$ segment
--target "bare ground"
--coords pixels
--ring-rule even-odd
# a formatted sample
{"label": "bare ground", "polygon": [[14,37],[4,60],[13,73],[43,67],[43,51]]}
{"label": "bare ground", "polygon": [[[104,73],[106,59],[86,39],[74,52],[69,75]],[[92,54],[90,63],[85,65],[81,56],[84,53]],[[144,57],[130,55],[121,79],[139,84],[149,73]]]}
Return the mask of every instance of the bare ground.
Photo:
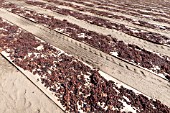
{"label": "bare ground", "polygon": [[63,113],[63,111],[52,101],[43,93],[30,81],[19,71],[13,66],[5,59],[0,55],[0,107],[0,113]]}

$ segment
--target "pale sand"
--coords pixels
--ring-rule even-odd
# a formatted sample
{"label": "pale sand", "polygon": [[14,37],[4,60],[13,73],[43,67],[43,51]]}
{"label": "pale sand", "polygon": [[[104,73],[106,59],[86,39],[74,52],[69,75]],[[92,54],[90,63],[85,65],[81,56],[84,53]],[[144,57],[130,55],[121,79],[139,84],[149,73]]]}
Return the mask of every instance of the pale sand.
{"label": "pale sand", "polygon": [[54,30],[50,30],[40,25],[35,24],[16,15],[8,12],[2,9],[0,9],[0,17],[1,17],[15,24],[39,37],[45,41],[63,50],[68,53],[72,54],[73,55],[77,58],[83,58],[83,61],[87,62],[96,67],[100,68],[101,71],[103,71],[108,74],[115,78],[124,83],[151,97],[159,100],[163,103],[169,106],[170,106],[170,95],[170,87],[169,82],[159,77],[154,74],[147,71],[141,68],[139,68],[130,64],[113,57],[82,43],[76,41],[53,31]]}
{"label": "pale sand", "polygon": [[[63,41],[62,35],[56,42],[56,36],[54,36],[58,34],[52,31],[51,32],[43,27],[35,26],[30,22],[26,21],[22,21],[25,20],[14,15],[12,19],[9,17],[13,15],[9,13],[8,12],[8,17],[7,15],[5,16],[1,13],[0,15],[4,18],[5,18],[34,34],[40,37],[46,41],[68,52],[73,54],[77,57],[82,58],[88,61],[89,62],[93,61],[92,62],[93,65],[97,65],[101,70],[106,72],[112,76],[129,85],[137,89],[147,95],[153,98],[156,98],[160,100],[165,104],[169,106],[170,106],[170,102],[168,101],[170,98],[169,96],[170,92],[170,87],[168,83],[160,78],[144,70],[141,70],[144,72],[144,76],[140,74],[141,69],[115,59],[116,64],[111,63],[110,61],[104,60],[106,58],[99,57],[96,55],[85,50],[81,50],[83,49],[78,46],[79,42],[78,44],[70,43],[75,41],[71,41],[66,36]],[[27,80],[25,76],[13,69],[15,71],[11,71],[5,74],[1,74],[8,76],[7,82],[5,82],[3,86],[8,87],[7,91],[3,90],[10,93],[6,95],[4,92],[3,96],[1,96],[3,91],[0,90],[0,98],[2,101],[0,102],[1,104],[0,112],[6,109],[11,109],[11,111],[7,111],[4,113],[16,113],[14,112],[21,113],[25,112],[32,113],[38,113],[40,108],[40,113],[46,113],[50,112],[51,113],[56,112],[58,113],[63,111],[57,111],[59,108],[52,102],[28,80]],[[158,48],[160,53],[161,50],[164,54],[169,55],[168,52],[163,49]],[[9,75],[22,75],[22,77],[17,77],[13,78],[9,77]],[[3,64],[3,69],[7,70],[3,72],[5,72],[10,69],[8,68],[6,69],[3,63],[0,60],[0,64]],[[136,74],[132,71],[134,68],[137,72]],[[155,46],[152,50],[158,50]],[[120,63],[123,67],[116,65]],[[0,73],[3,73],[1,72],[2,68],[2,65],[0,68]],[[0,75],[0,80],[5,81],[2,78]],[[130,70],[126,69],[126,64]],[[48,14],[53,14],[55,13],[50,13],[47,11]],[[11,67],[11,69],[13,68],[10,65],[6,67]],[[139,42],[140,44],[144,44],[143,42]],[[64,43],[62,46],[60,42]],[[17,91],[19,90],[23,90],[21,92]],[[106,55],[102,53],[104,57]],[[128,75],[125,78],[124,75]],[[89,48],[86,45],[87,49]],[[43,28],[43,30],[41,29],[39,28]],[[6,86],[6,84],[8,85],[10,86]],[[24,83],[23,87],[22,85]],[[28,90],[25,89],[28,88]],[[94,56],[96,57],[91,57]],[[9,97],[7,96],[10,95]],[[13,97],[14,99],[11,98]],[[46,103],[41,103],[44,102]],[[39,105],[40,107],[37,106]]]}
{"label": "pale sand", "polygon": [[20,72],[5,59],[0,55],[0,113],[63,113],[63,111],[51,100],[43,93],[30,81]]}
{"label": "pale sand", "polygon": [[[140,39],[126,34],[119,31],[113,29],[109,29],[90,24],[84,21],[76,19],[70,16],[61,15],[57,13],[53,12],[49,10],[43,9],[39,7],[30,5],[25,3],[22,1],[15,0],[11,1],[9,0],[5,0],[18,5],[23,6],[29,9],[36,11],[36,12],[48,15],[53,16],[58,19],[60,20],[67,19],[68,22],[75,24],[82,27],[83,28],[99,33],[101,33],[105,35],[110,35],[115,38],[117,38],[117,39],[125,42],[125,43],[138,45],[138,46],[147,50],[152,51],[157,53],[161,53],[163,55],[170,56],[170,48],[166,46],[156,44]],[[156,33],[156,30],[155,31]],[[106,32],[103,32],[104,31]]]}

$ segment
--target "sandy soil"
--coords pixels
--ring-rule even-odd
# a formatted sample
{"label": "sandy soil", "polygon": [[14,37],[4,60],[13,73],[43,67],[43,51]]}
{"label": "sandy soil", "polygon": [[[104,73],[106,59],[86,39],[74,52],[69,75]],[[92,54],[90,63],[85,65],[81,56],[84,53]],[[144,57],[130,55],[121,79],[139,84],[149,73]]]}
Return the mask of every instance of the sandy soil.
{"label": "sandy soil", "polygon": [[[122,16],[128,17],[132,19],[139,20],[143,20],[148,22],[153,23],[157,25],[163,25],[168,26],[170,25],[165,23],[159,22],[155,22],[149,19],[142,17],[143,18],[138,18],[138,17],[126,14],[119,12],[115,12],[113,11],[109,13],[114,14],[121,16],[124,15]],[[92,8],[81,4],[80,4],[73,2],[66,1],[67,3],[71,3],[76,5],[84,7],[90,8]],[[93,9],[101,11],[108,12],[108,10],[97,8],[96,7]],[[162,17],[158,16],[160,17],[154,17],[157,18],[164,18]],[[108,8],[112,8],[114,7],[109,7],[108,5]],[[45,2],[47,1],[39,0]],[[88,2],[86,2],[90,4],[92,3]],[[56,4],[54,3],[49,3],[52,4]],[[121,10],[123,9],[118,9]],[[142,9],[137,9],[140,10]],[[138,3],[137,5],[139,5]],[[68,8],[67,6],[66,8]],[[118,22],[120,22],[119,20]]]}
{"label": "sandy soil", "polygon": [[[103,71],[115,78],[123,82],[149,96],[160,100],[166,105],[170,106],[170,91],[170,86],[166,81],[159,77],[154,75],[154,74],[142,69],[112,57],[101,52],[91,48],[88,46],[75,41],[65,36],[57,34],[57,33],[46,28],[28,21],[22,18],[12,14],[8,12],[7,16],[2,14],[3,10],[0,8],[0,16],[7,19],[12,22],[24,29],[40,37],[47,42],[69,53],[71,53],[78,58],[82,58],[89,63],[98,67]],[[43,93],[21,73],[9,63],[0,55],[0,100],[1,98],[0,107],[0,113],[59,113],[64,112],[55,104]],[[145,44],[144,48],[154,51],[159,52],[165,55],[170,55],[168,50],[170,48],[162,46],[157,46],[148,42],[139,40],[132,37],[126,36],[125,37],[124,41],[128,43],[138,43],[141,47]],[[79,23],[88,29],[94,30],[97,29],[99,33],[103,31],[97,27],[92,27],[86,23],[74,19],[69,16],[70,22],[75,22]],[[52,15],[57,17],[58,15],[54,13],[50,13],[50,11],[41,10],[41,8],[36,8],[37,11],[40,12]],[[118,33],[114,31],[108,31],[107,33],[117,34],[116,37],[123,36],[123,34]],[[60,16],[59,19],[67,18],[68,17]],[[131,37],[135,42],[130,42]],[[126,77],[123,76],[126,75]]]}
{"label": "sandy soil", "polygon": [[0,113],[63,113],[63,111],[55,104],[54,104],[52,100],[51,100],[43,93],[30,81],[19,71],[13,66],[5,59],[0,55],[0,101]]}
{"label": "sandy soil", "polygon": [[[54,31],[50,31],[50,30],[40,25],[35,24],[22,18],[18,16],[1,9],[0,10],[0,16],[6,19],[15,24],[39,37],[45,41],[63,50],[68,53],[72,54],[73,55],[77,58],[83,58],[84,61],[99,68],[104,72],[124,83],[125,83],[130,86],[153,98],[159,99],[160,100],[165,104],[169,106],[170,106],[170,101],[166,101],[170,99],[169,94],[170,96],[170,87],[167,81],[143,69],[137,67],[113,57],[100,51],[90,47],[80,42],[78,42],[66,36],[64,36]],[[4,14],[9,14],[7,15],[2,15]]]}
{"label": "sandy soil", "polygon": [[[49,15],[61,20],[66,19],[69,21],[67,22],[73,23],[86,29],[97,32],[97,33],[101,33],[105,35],[111,35],[111,36],[123,41],[126,43],[138,45],[138,46],[147,50],[155,52],[160,53],[163,55],[165,55],[170,56],[170,48],[166,46],[160,45],[155,44],[138,38],[128,35],[119,31],[113,29],[109,29],[105,28],[90,24],[84,21],[76,19],[74,17],[62,15],[59,14],[51,11],[49,10],[43,9],[35,6],[29,5],[25,3],[22,1],[12,0],[14,1],[10,1],[10,2],[23,6],[40,13]],[[10,0],[5,0],[8,1]],[[155,31],[156,33],[156,30]],[[106,32],[103,32],[104,31]]]}

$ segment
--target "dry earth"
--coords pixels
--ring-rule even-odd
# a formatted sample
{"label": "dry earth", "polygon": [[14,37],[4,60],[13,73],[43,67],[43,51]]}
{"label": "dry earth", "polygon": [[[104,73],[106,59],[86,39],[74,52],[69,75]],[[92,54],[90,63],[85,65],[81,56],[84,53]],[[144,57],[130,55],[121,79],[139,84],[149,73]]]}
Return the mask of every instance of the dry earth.
{"label": "dry earth", "polygon": [[[41,30],[36,26],[38,30],[31,31],[35,24],[30,24],[30,26],[26,26],[29,23],[25,23],[25,28],[26,29],[36,35],[41,36],[42,39],[70,53],[74,53],[73,55],[83,58],[88,61],[92,61],[92,65],[96,65],[102,70],[114,77],[137,89],[151,97],[156,98],[160,100],[164,103],[170,106],[169,98],[170,91],[170,87],[168,83],[162,79],[156,76],[153,77],[153,74],[145,70],[143,70],[131,65],[121,61],[117,59],[115,64],[111,63],[104,58],[98,57],[97,53],[93,54],[88,51],[84,50],[71,42],[67,42],[66,40],[72,40],[65,37],[65,43],[61,46],[59,42],[64,42],[63,40],[58,38],[58,44],[55,39],[56,38],[55,33],[51,31],[43,35],[42,28]],[[6,60],[1,56],[0,57],[0,113],[62,113],[63,111],[39,89],[30,81],[19,71]],[[141,47],[154,51],[161,53],[168,56],[170,55],[169,47],[163,46],[155,46],[155,44],[135,38],[121,34],[115,34],[119,32],[114,31],[104,30],[109,31],[105,34],[111,34],[116,37],[120,37],[122,35],[126,37],[121,39],[128,43],[137,43]],[[69,21],[74,23],[80,25],[83,23],[83,27],[87,29],[95,31],[95,28],[100,34],[103,29],[97,26],[89,27],[90,25],[82,21],[79,21],[70,17],[69,17]],[[60,19],[64,19],[68,18],[64,16],[60,17],[55,13],[50,13],[50,11],[43,10],[39,8],[34,9],[31,5],[31,7],[25,5],[23,6],[31,8],[39,12],[57,17]],[[24,23],[15,21],[19,26],[24,28]],[[7,19],[11,21],[17,20],[17,17],[13,18]],[[139,72],[133,72],[134,67]],[[16,4],[24,5],[20,2],[16,2]],[[48,39],[46,35],[51,36],[50,39]],[[133,41],[129,40],[131,38],[135,39]],[[8,18],[9,15],[2,18]],[[144,75],[140,74],[141,70]],[[4,16],[1,12],[0,16]],[[129,69],[125,69],[127,65]],[[123,75],[127,75],[126,79]],[[1,8],[0,11],[4,11]],[[44,32],[48,32],[45,29]],[[159,31],[153,30],[151,30],[157,32]],[[54,33],[54,34],[47,34],[49,33]],[[140,0],[137,2],[141,2]],[[104,55],[106,54],[101,53]],[[67,47],[64,46],[67,45]],[[129,23],[124,23],[127,24]],[[89,46],[84,46],[87,47]]]}
{"label": "dry earth", "polygon": [[52,101],[43,93],[30,81],[19,71],[13,66],[5,59],[1,56],[0,57],[0,113],[63,113],[63,111]]}

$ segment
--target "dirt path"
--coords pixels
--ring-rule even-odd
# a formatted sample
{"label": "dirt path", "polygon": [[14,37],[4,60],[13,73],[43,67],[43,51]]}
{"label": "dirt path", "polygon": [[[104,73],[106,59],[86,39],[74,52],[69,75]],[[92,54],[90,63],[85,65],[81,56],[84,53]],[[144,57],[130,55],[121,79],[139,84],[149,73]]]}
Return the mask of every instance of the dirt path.
{"label": "dirt path", "polygon": [[[169,26],[170,28],[170,25],[166,23],[159,22],[148,19],[143,17],[143,19],[141,16],[141,18],[134,16],[125,14],[120,12],[116,12],[113,11],[109,13],[115,14],[120,16],[124,16],[135,20],[139,20],[144,21],[158,25],[162,25]],[[86,8],[92,8],[90,7],[86,6],[82,4],[75,3],[73,2],[65,1],[65,2],[74,4],[79,6],[88,7]],[[108,12],[108,10],[98,8],[94,8],[93,6],[92,10],[93,9],[100,11]],[[44,0],[39,0],[42,1]],[[53,4],[52,2],[51,4]]]}
{"label": "dirt path", "polygon": [[[114,23],[118,23],[123,24],[128,26],[137,28],[148,31],[161,34],[162,35],[166,36],[170,38],[170,36],[167,34],[170,34],[170,31],[168,30],[153,29],[141,26],[135,25],[130,22],[123,20],[120,21],[120,19],[115,19],[102,16],[101,16],[88,12],[79,11],[71,7],[65,6],[63,6],[59,5],[60,8],[68,9],[71,10],[76,11],[80,13],[85,14],[92,16],[101,18],[107,20],[108,20]],[[54,3],[44,2],[46,1],[39,0],[39,1],[50,4],[55,5]],[[90,7],[84,6],[83,7],[87,8],[85,7],[89,8]],[[111,11],[110,13],[112,14]],[[127,17],[126,15],[125,17]]]}
{"label": "dirt path", "polygon": [[19,71],[13,66],[5,59],[0,55],[0,101],[0,112],[3,113],[63,113],[63,111],[51,100],[43,93],[30,81]]}
{"label": "dirt path", "polygon": [[54,31],[50,31],[50,30],[42,26],[33,23],[22,18],[18,16],[8,12],[2,9],[0,9],[0,15],[3,19],[4,18],[26,30],[40,37],[47,42],[69,53],[70,53],[76,57],[81,59],[81,58],[85,61],[100,68],[101,70],[115,78],[123,82],[149,96],[153,98],[156,98],[160,100],[164,103],[170,106],[170,101],[166,101],[170,99],[169,94],[170,96],[170,87],[168,84],[168,82],[157,76],[143,69],[137,67],[125,62],[104,53],[74,40],[69,38],[69,37],[62,35]]}
{"label": "dirt path", "polygon": [[66,16],[55,13],[49,10],[43,9],[35,6],[29,5],[23,2],[17,1],[19,2],[14,2],[13,0],[13,3],[26,7],[32,10],[35,10],[37,12],[48,15],[53,16],[56,18],[61,20],[66,19],[69,21],[67,22],[73,23],[86,29],[97,32],[97,33],[101,33],[105,35],[109,35],[109,34],[118,39],[119,40],[121,40],[125,42],[126,43],[138,45],[138,46],[147,50],[152,51],[157,53],[161,53],[163,55],[170,56],[170,47],[165,46],[152,43],[135,37],[127,35],[127,34],[120,32],[116,30],[113,30],[101,27],[87,23],[87,22],[76,19],[70,16]]}

